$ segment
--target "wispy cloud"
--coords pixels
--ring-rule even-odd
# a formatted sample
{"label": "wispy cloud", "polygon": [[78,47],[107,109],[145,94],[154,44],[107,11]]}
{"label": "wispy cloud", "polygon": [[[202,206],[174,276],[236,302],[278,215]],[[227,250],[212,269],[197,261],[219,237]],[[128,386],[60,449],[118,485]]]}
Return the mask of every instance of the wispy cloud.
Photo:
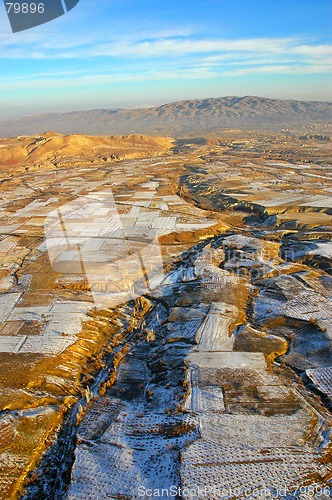
{"label": "wispy cloud", "polygon": [[[203,39],[192,33],[186,36],[174,36],[175,31],[161,32],[156,39],[157,32],[142,32],[128,40],[120,36],[112,42],[104,43],[95,39],[97,35],[89,35],[78,40],[75,36],[69,35],[64,39],[54,42],[40,38],[42,34],[30,33],[23,33],[19,44],[11,43],[0,37],[0,43],[3,58],[23,58],[27,60],[37,59],[50,61],[60,59],[64,60],[73,59],[78,67],[71,69],[30,73],[2,78],[0,85],[1,90],[29,88],[61,88],[97,86],[119,82],[188,79],[199,79],[264,74],[297,74],[332,73],[332,45],[320,44],[293,37],[275,38],[251,38],[231,40],[219,39]],[[91,65],[87,67],[86,60],[91,61]]]}
{"label": "wispy cloud", "polygon": [[103,33],[80,36],[67,34],[66,37],[47,37],[42,33],[23,33],[14,40],[6,36],[0,36],[0,58],[23,58],[27,59],[42,58],[70,58],[81,59],[91,57],[123,57],[134,58],[171,57],[195,54],[230,54],[243,53],[270,54],[274,56],[278,54],[290,54],[304,57],[309,56],[318,58],[332,55],[332,45],[309,43],[305,43],[302,39],[290,37],[278,38],[246,38],[233,40],[200,38],[192,32],[183,33],[178,30],[158,32],[143,32],[132,34],[128,36],[113,36],[103,37]]}
{"label": "wispy cloud", "polygon": [[11,33],[4,5],[0,2],[0,82],[1,113],[33,112],[37,109],[70,109],[77,106],[83,108],[129,102],[137,104],[148,101],[162,101],[199,96],[253,93],[257,95],[330,99],[331,91],[328,83],[332,70],[332,48],[329,22],[331,9],[327,1],[321,2],[278,0],[278,8],[271,2],[249,2],[245,0],[230,2],[207,0],[201,5],[191,0],[176,2],[121,0],[81,0],[78,7],[50,23],[16,34]]}
{"label": "wispy cloud", "polygon": [[153,70],[150,68],[140,68],[136,71],[128,72],[124,68],[119,71],[86,74],[81,71],[65,72],[62,74],[51,73],[47,74],[37,74],[27,79],[7,79],[0,83],[0,91],[4,91],[22,90],[27,91],[31,90],[42,89],[50,91],[63,89],[67,91],[71,89],[98,88],[120,83],[129,83],[161,81],[165,82],[178,80],[207,80],[213,78],[222,78],[239,77],[248,75],[271,74],[277,75],[281,74],[298,75],[305,75],[315,73],[327,74],[332,72],[332,65],[317,64],[315,65],[263,64],[259,65],[248,65],[245,67],[234,67],[234,65],[226,65],[221,68],[212,66],[202,60],[201,63],[181,67],[157,68]]}
{"label": "wispy cloud", "polygon": [[0,58],[3,70],[0,82],[0,90],[8,101],[15,102],[15,95],[21,96],[31,94],[74,95],[76,90],[82,93],[106,94],[106,90],[132,86],[143,87],[140,82],[146,82],[146,86],[151,86],[153,82],[161,82],[160,87],[166,82],[201,81],[200,87],[204,87],[208,81],[232,82],[244,80],[251,75],[259,81],[262,74],[266,79],[271,75],[327,75],[332,73],[332,46],[317,39],[306,37],[264,37],[228,38],[208,37],[192,28],[154,29],[141,27],[137,30],[126,34],[114,31],[108,33],[103,29],[85,32],[79,35],[69,31],[60,37],[56,31],[53,37],[42,31],[21,32],[14,36],[0,35]]}
{"label": "wispy cloud", "polygon": [[138,57],[168,57],[195,54],[238,52],[281,53],[285,52],[293,41],[292,39],[265,39],[218,40],[183,38],[170,38],[145,41],[137,41],[133,43],[116,43],[98,44],[88,51],[87,55],[100,56],[115,56]]}
{"label": "wispy cloud", "polygon": [[[33,72],[10,78],[3,78],[0,84],[0,88],[4,90],[34,87],[45,88],[99,85],[104,85],[108,83],[151,80],[198,79],[264,74],[323,74],[332,73],[332,45],[321,44],[293,37],[274,38],[218,39],[203,39],[192,33],[179,37],[177,29],[159,32],[151,31],[132,34],[130,39],[119,36],[106,43],[101,41],[101,35],[91,34],[78,38],[70,34],[61,39],[46,39],[42,33],[22,33],[15,44],[6,37],[0,37],[1,58],[50,61],[75,59],[76,69],[64,71]],[[91,60],[91,69],[86,64],[87,60]]]}

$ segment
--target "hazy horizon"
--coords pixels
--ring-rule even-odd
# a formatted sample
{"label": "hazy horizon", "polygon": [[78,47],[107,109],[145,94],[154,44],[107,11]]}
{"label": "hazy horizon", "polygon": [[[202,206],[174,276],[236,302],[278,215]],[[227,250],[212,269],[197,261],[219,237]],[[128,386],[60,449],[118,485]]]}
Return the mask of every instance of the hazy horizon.
{"label": "hazy horizon", "polygon": [[309,99],[283,98],[263,96],[246,95],[238,96],[240,95],[228,96],[207,96],[190,99],[186,99],[171,101],[162,101],[150,104],[132,105],[128,105],[108,107],[103,107],[87,108],[87,107],[59,110],[60,109],[51,110],[47,110],[40,112],[23,113],[18,115],[0,116],[0,120],[14,120],[31,116],[32,117],[40,115],[57,114],[70,113],[83,112],[117,110],[133,110],[148,109],[169,104],[174,104],[186,101],[187,100],[194,101],[223,98],[232,97],[239,98],[252,97],[262,99],[284,100],[304,102],[332,102],[332,100],[317,99],[313,100]]}
{"label": "hazy horizon", "polygon": [[237,0],[231,3],[220,0],[207,0],[203,5],[185,0],[181,3],[144,0],[139,5],[133,0],[115,0],[111,3],[105,0],[92,3],[85,0],[80,0],[79,4],[67,14],[45,25],[15,34],[11,33],[4,6],[0,22],[0,60],[2,69],[0,106],[2,118],[43,113],[93,109],[153,106],[176,101],[233,95],[240,96],[253,95],[267,98],[326,101],[332,101],[332,48],[330,28],[332,5],[330,1],[322,0],[313,3],[308,0],[270,2]]}

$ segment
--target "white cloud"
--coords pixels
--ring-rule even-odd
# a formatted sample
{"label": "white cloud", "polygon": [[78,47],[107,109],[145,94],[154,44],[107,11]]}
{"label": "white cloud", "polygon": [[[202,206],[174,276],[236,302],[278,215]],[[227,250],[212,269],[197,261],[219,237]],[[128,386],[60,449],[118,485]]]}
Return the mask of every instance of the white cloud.
{"label": "white cloud", "polygon": [[235,76],[247,75],[252,74],[266,74],[268,73],[277,75],[282,74],[303,74],[326,73],[332,73],[332,65],[317,64],[308,66],[304,65],[269,65],[237,69],[234,70],[224,71],[219,74],[226,77]]}
{"label": "white cloud", "polygon": [[141,82],[181,80],[205,80],[213,78],[220,78],[239,77],[249,75],[269,74],[273,75],[288,74],[300,74],[322,73],[326,74],[332,72],[332,64],[326,64],[306,65],[274,64],[248,65],[245,67],[236,67],[232,64],[221,67],[213,67],[203,60],[201,62],[190,65],[164,67],[161,65],[153,69],[149,68],[141,68],[134,71],[126,71],[125,67],[120,70],[100,73],[92,72],[89,74],[85,74],[81,71],[63,72],[59,74],[53,73],[42,73],[32,76],[28,79],[6,79],[0,83],[0,92],[20,90],[33,91],[37,89],[48,90],[96,88],[114,84],[130,82],[129,83]]}
{"label": "white cloud", "polygon": [[97,56],[115,56],[138,57],[165,57],[203,53],[238,52],[275,53],[284,53],[293,41],[292,39],[273,39],[261,38],[234,40],[204,40],[177,38],[161,39],[131,43],[124,42],[120,43],[112,43],[98,44],[88,50],[88,55]]}
{"label": "white cloud", "polygon": [[[130,43],[126,40],[95,44],[84,51],[84,55],[96,57],[100,56],[119,57],[142,58],[184,56],[194,54],[211,54],[215,53],[232,54],[241,52],[268,53],[279,54],[286,53],[292,49],[293,39],[268,39],[264,38],[258,39],[224,40],[213,40],[205,39],[199,40],[191,38],[162,38],[154,40],[136,40]],[[80,53],[76,53],[76,56],[80,57]]]}
{"label": "white cloud", "polygon": [[[61,39],[54,37],[45,38],[45,33],[34,32],[20,33],[18,37],[0,36],[1,58],[14,60],[19,58],[40,60],[75,59],[75,69],[70,70],[68,62],[59,73],[54,71],[22,74],[17,78],[2,78],[0,85],[1,90],[62,88],[95,86],[123,82],[182,79],[201,79],[238,76],[254,74],[301,74],[328,73],[332,72],[332,45],[314,43],[298,38],[253,38],[228,40],[222,39],[204,39],[194,36],[188,29],[188,35],[179,37],[177,28],[173,31],[147,32],[139,32],[127,39],[120,36],[108,43],[102,42],[102,35],[88,34],[84,37],[69,35]],[[55,67],[59,64],[56,60]]]}
{"label": "white cloud", "polygon": [[[74,58],[83,59],[89,57],[114,57],[143,58],[162,57],[166,58],[199,54],[209,54],[219,57],[228,57],[238,53],[247,54],[269,54],[275,57],[279,54],[303,57],[309,56],[318,58],[332,55],[332,45],[311,44],[305,43],[301,39],[291,38],[251,38],[234,40],[198,38],[190,30],[180,35],[180,30],[175,29],[171,31],[151,32],[143,32],[132,34],[128,37],[109,35],[101,34],[87,34],[80,36],[67,34],[65,38],[56,36],[46,37],[43,32],[19,33],[15,37],[0,35],[1,58],[23,58],[27,59],[42,58]],[[107,38],[107,43],[103,42]]]}
{"label": "white cloud", "polygon": [[298,54],[307,55],[314,57],[331,56],[332,54],[332,45],[299,45],[295,47],[294,46],[293,52],[294,54]]}

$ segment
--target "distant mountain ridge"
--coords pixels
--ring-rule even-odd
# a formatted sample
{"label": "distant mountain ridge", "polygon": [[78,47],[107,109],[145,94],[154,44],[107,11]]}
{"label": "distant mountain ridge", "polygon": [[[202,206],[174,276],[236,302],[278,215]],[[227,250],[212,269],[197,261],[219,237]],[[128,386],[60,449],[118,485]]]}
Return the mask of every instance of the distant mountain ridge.
{"label": "distant mountain ridge", "polygon": [[319,126],[326,130],[332,126],[332,102],[285,100],[264,98],[251,96],[239,97],[230,96],[226,97],[180,101],[149,108],[123,109],[98,109],[87,111],[74,111],[66,113],[52,113],[26,116],[19,119],[5,120],[0,120],[0,136],[8,137],[26,134],[36,134],[50,129],[62,134],[90,134],[95,135],[134,134],[145,134],[179,136],[188,134],[209,133],[222,129],[232,128],[241,129],[273,130],[287,128],[303,130],[305,128]]}

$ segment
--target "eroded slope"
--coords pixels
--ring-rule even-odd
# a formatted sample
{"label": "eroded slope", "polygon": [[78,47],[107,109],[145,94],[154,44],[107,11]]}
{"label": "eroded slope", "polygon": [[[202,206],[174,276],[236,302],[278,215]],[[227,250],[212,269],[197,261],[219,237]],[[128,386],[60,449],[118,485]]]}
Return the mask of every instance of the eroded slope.
{"label": "eroded slope", "polygon": [[[2,498],[17,497],[25,484],[25,498],[89,498],[93,484],[96,498],[138,498],[138,488],[171,487],[197,489],[197,498],[203,498],[197,487],[218,485],[231,498],[249,498],[266,484],[274,498],[282,486],[292,495],[300,487],[327,488],[331,477],[330,451],[331,319],[330,237],[331,231],[329,145],[319,145],[313,156],[310,141],[276,137],[234,139],[227,136],[201,145],[183,141],[173,155],[82,167],[42,169],[14,176],[2,184],[0,335],[1,360]],[[143,250],[154,242],[153,253],[148,255]],[[48,233],[49,221],[55,222],[55,232]],[[209,492],[209,498],[218,498],[218,492]]]}

